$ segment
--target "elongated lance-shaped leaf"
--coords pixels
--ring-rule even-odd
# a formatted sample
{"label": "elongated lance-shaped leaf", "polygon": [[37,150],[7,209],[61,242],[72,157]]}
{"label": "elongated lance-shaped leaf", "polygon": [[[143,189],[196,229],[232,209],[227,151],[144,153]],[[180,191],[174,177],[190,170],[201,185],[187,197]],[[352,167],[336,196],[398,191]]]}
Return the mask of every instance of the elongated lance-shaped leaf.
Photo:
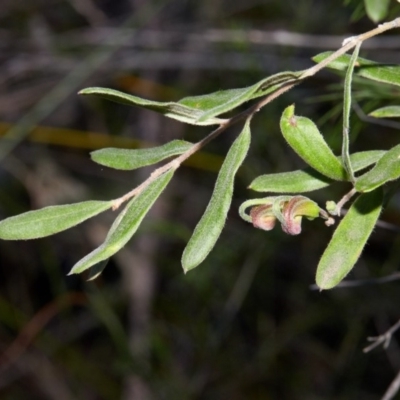
{"label": "elongated lance-shaped leaf", "polygon": [[75,274],[80,273],[97,264],[109,258],[121,249],[127,243],[137,230],[145,216],[173,176],[174,170],[170,170],[157,178],[144,189],[137,196],[130,200],[122,212],[118,216],[111,227],[102,245],[101,245],[75,264],[69,274]]}
{"label": "elongated lance-shaped leaf", "polygon": [[386,16],[388,12],[390,0],[364,0],[364,1],[366,12],[368,16],[372,21],[376,23],[383,20]]}
{"label": "elongated lance-shaped leaf", "polygon": [[294,104],[286,108],[283,113],[281,118],[280,125],[283,136],[296,153],[310,166],[322,174],[334,180],[347,180],[347,175],[341,163],[324,140],[317,127],[310,119],[294,115]]}
{"label": "elongated lance-shaped leaf", "polygon": [[265,78],[258,82],[248,87],[223,90],[208,94],[195,96],[191,96],[183,98],[177,102],[164,102],[152,101],[111,89],[95,87],[84,89],[78,94],[87,95],[95,95],[109,100],[128,105],[138,106],[158,112],[166,116],[189,124],[198,125],[212,125],[224,123],[224,119],[214,118],[217,116],[228,112],[250,100],[267,94],[290,82],[294,82],[303,72],[302,71],[296,72],[287,71]]}
{"label": "elongated lance-shaped leaf", "polygon": [[[355,66],[355,75],[360,76],[375,81],[400,86],[400,65],[391,65],[379,63],[358,57]],[[350,55],[344,54],[328,64],[327,67],[334,70],[345,71],[350,61]],[[331,55],[334,52],[325,52],[317,55],[312,58],[315,62],[319,63]]]}
{"label": "elongated lance-shaped leaf", "polygon": [[92,160],[99,164],[112,168],[122,170],[133,170],[142,167],[154,164],[172,156],[179,155],[188,150],[192,145],[191,143],[181,140],[174,140],[161,146],[151,148],[139,149],[132,149],[106,148],[92,152],[91,155]]}
{"label": "elongated lance-shaped leaf", "polygon": [[347,70],[344,85],[343,117],[343,127],[342,150],[342,156],[343,164],[351,181],[354,183],[355,179],[353,170],[350,159],[349,146],[350,118],[351,108],[351,99],[352,93],[351,93],[353,73],[354,71],[354,66],[358,56],[361,45],[361,42],[356,45],[356,46],[350,60]]}
{"label": "elongated lance-shaped leaf", "polygon": [[249,125],[251,121],[247,120],[242,131],[229,150],[220,171],[209,203],[203,215],[197,225],[183,253],[182,260],[182,265],[185,273],[199,265],[207,256],[213,248],[221,233],[230,207],[233,191],[235,174],[244,160],[249,149],[251,134]]}
{"label": "elongated lance-shaped leaf", "polygon": [[379,217],[382,208],[383,196],[380,188],[372,192],[360,195],[358,199],[353,204],[336,229],[331,240],[323,254],[318,266],[316,276],[316,282],[320,289],[328,289],[332,288],[341,282],[344,277],[350,272],[361,254],[364,247]]}
{"label": "elongated lance-shaped leaf", "polygon": [[368,115],[377,118],[400,118],[400,105],[395,105],[391,106],[388,106],[377,109],[369,113]]}
{"label": "elongated lance-shaped leaf", "polygon": [[355,187],[357,191],[362,192],[368,192],[373,190],[389,181],[397,179],[400,177],[400,145],[398,145],[387,151],[385,155],[381,157],[374,167],[369,171],[362,175],[356,180]]}
{"label": "elongated lance-shaped leaf", "polygon": [[46,207],[39,210],[30,211],[22,214],[5,219],[0,222],[0,239],[9,240],[25,240],[46,237],[65,230],[77,225],[86,220],[112,207],[112,201],[88,201],[72,204]]}
{"label": "elongated lance-shaped leaf", "polygon": [[211,118],[206,120],[198,121],[205,111],[200,108],[191,107],[179,102],[161,102],[144,99],[112,89],[97,87],[82,89],[78,94],[85,95],[93,95],[122,104],[144,108],[158,112],[165,116],[188,124],[205,126],[212,125],[218,125],[224,122],[225,120],[217,118]]}
{"label": "elongated lance-shaped leaf", "polygon": [[[298,72],[287,71],[276,74],[266,78],[249,87],[238,89],[232,89],[218,92],[218,100],[213,107],[204,112],[198,121],[206,121],[211,118],[225,113],[234,109],[246,102],[257,97],[264,96],[291,82],[296,81],[297,77],[301,75],[302,71]],[[194,106],[198,98],[210,97],[210,94],[205,96],[198,96],[187,98],[180,101],[185,104]]]}
{"label": "elongated lance-shaped leaf", "polygon": [[[287,193],[303,193],[325,188],[334,182],[333,180],[328,178],[313,169],[313,168],[309,167],[302,170],[288,172],[268,174],[259,176],[253,180],[249,187],[251,189],[260,192]],[[376,163],[386,152],[381,150],[371,150],[373,151],[360,152],[350,155],[350,159],[354,170],[356,172]],[[341,161],[341,156],[337,158]]]}

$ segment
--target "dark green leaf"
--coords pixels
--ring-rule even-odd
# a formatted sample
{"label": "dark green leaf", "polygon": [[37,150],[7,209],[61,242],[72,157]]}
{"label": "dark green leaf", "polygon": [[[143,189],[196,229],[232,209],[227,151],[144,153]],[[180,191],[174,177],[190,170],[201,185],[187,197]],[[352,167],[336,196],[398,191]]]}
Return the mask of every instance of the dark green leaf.
{"label": "dark green leaf", "polygon": [[382,185],[389,181],[397,179],[400,177],[400,145],[397,145],[388,151],[383,155],[372,169],[361,176],[356,180],[355,185],[356,190],[360,192],[369,192]]}
{"label": "dark green leaf", "polygon": [[372,21],[376,23],[382,21],[387,15],[389,7],[390,0],[364,0],[367,15]]}
{"label": "dark green leaf", "polygon": [[92,160],[99,164],[112,168],[123,170],[133,170],[145,166],[151,165],[163,160],[172,156],[181,154],[188,150],[192,145],[191,143],[180,140],[174,140],[164,145],[156,147],[143,149],[128,149],[106,148],[92,152],[91,155]]}
{"label": "dark green leaf", "polygon": [[[304,193],[320,189],[328,186],[335,181],[328,178],[309,167],[302,170],[296,171],[262,175],[254,179],[249,188],[256,191],[261,192],[288,193]],[[352,164],[354,171],[359,171],[377,162],[385,153],[385,151],[376,150],[372,151],[361,152],[350,155],[350,160]],[[338,157],[339,161],[342,158]]]}
{"label": "dark green leaf", "polygon": [[75,274],[80,273],[93,266],[109,258],[121,249],[127,243],[137,230],[145,216],[173,176],[174,171],[170,170],[157,178],[145,188],[142,192],[132,199],[129,202],[124,209],[118,216],[111,227],[103,244],[75,264],[69,274]]}
{"label": "dark green leaf", "polygon": [[220,124],[226,120],[214,118],[231,110],[250,100],[267,94],[290,82],[294,82],[302,72],[293,72],[289,71],[280,73],[266,78],[248,87],[224,90],[204,95],[186,97],[177,102],[160,102],[147,100],[128,94],[111,89],[97,87],[84,89],[78,94],[87,95],[96,95],[117,102],[124,104],[137,106],[145,108],[161,113],[166,116],[183,122],[195,125],[211,125]]}
{"label": "dark green leaf", "polygon": [[39,210],[31,211],[5,219],[0,222],[0,239],[9,240],[24,240],[40,238],[52,235],[70,228],[112,207],[112,201],[87,201],[84,202],[66,205],[54,206],[47,207]]}
{"label": "dark green leaf", "polygon": [[364,247],[379,217],[382,207],[383,198],[382,189],[377,190],[360,196],[352,205],[336,229],[331,240],[322,256],[317,269],[316,278],[316,282],[320,289],[329,289],[339,284],[342,280],[351,270],[361,254]]}
{"label": "dark green leaf", "polygon": [[392,105],[394,106],[388,106],[380,108],[369,113],[370,116],[377,118],[400,118],[400,106]]}
{"label": "dark green leaf", "polygon": [[179,102],[194,107],[195,107],[200,98],[200,105],[205,99],[207,102],[207,107],[203,107],[205,110],[204,114],[199,118],[199,121],[206,121],[210,118],[223,114],[236,108],[242,104],[252,99],[266,95],[291,82],[294,82],[302,72],[293,72],[289,71],[276,74],[266,78],[260,81],[255,84],[245,88],[225,90],[208,95],[191,97],[182,100]]}
{"label": "dark green leaf", "polygon": [[[400,86],[400,65],[391,65],[378,63],[359,57],[358,56],[354,72],[358,76],[359,76],[376,81]],[[345,71],[350,61],[350,55],[345,54],[328,64],[328,67],[334,70]],[[318,63],[322,61],[332,54],[332,52],[325,52],[313,57],[313,60]]]}
{"label": "dark green leaf", "polygon": [[141,107],[158,112],[170,118],[193,125],[201,125],[205,126],[210,125],[218,125],[226,120],[215,118],[211,118],[204,121],[198,121],[205,111],[188,106],[183,103],[177,102],[160,102],[148,100],[135,96],[111,89],[96,87],[91,88],[86,88],[78,93],[82,95],[94,95],[122,104]]}
{"label": "dark green leaf", "polygon": [[346,180],[346,173],[341,163],[329,147],[316,126],[310,119],[294,115],[294,104],[285,109],[282,115],[280,123],[281,130],[284,137],[288,143],[295,151],[306,163],[319,172],[328,177],[335,180]]}
{"label": "dark green leaf", "polygon": [[182,265],[185,273],[199,265],[207,256],[213,248],[221,233],[229,210],[233,193],[234,181],[235,174],[245,158],[249,148],[251,135],[250,132],[249,121],[246,121],[244,128],[239,136],[232,145],[225,159],[220,171],[209,203],[203,215],[197,225],[183,253],[182,260]]}

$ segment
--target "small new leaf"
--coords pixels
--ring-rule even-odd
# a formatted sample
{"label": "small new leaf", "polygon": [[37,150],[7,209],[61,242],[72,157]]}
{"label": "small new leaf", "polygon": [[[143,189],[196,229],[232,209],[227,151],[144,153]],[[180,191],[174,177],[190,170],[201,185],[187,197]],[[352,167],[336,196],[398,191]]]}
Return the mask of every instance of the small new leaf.
{"label": "small new leaf", "polygon": [[157,178],[127,204],[123,211],[118,216],[111,227],[103,244],[94,250],[74,265],[69,274],[75,274],[80,273],[97,264],[109,258],[121,249],[127,243],[137,230],[145,216],[173,176],[174,171],[170,170]]}
{"label": "small new leaf", "polygon": [[120,170],[133,170],[142,167],[154,164],[172,156],[179,155],[188,150],[192,145],[191,143],[181,140],[174,140],[161,146],[143,149],[129,149],[107,148],[91,152],[91,156],[92,160],[99,164],[112,168]]}
{"label": "small new leaf", "polygon": [[388,106],[380,108],[369,113],[369,116],[371,116],[375,118],[400,118],[400,106],[398,105],[394,105],[392,106]]}
{"label": "small new leaf", "polygon": [[229,210],[232,199],[235,175],[240,166],[243,162],[249,149],[251,133],[250,132],[249,121],[246,121],[245,125],[241,133],[232,145],[225,159],[220,171],[209,203],[203,215],[197,225],[183,253],[182,260],[182,265],[185,273],[199,265],[207,256],[213,248],[221,233]]}
{"label": "small new leaf", "polygon": [[112,201],[87,201],[73,204],[54,206],[50,206],[39,210],[31,211],[5,219],[0,222],[0,239],[9,240],[24,240],[40,238],[52,235],[70,228],[112,207]]}
{"label": "small new leaf", "polygon": [[389,181],[397,179],[400,177],[400,145],[397,145],[388,151],[380,158],[376,164],[372,169],[361,176],[356,180],[355,185],[356,190],[360,192],[369,192],[382,185]]}
{"label": "small new leaf", "polygon": [[322,256],[317,269],[316,278],[316,283],[320,289],[330,289],[338,285],[351,270],[360,256],[365,245],[379,217],[382,207],[382,203],[383,199],[382,190],[379,189],[372,192],[360,195],[358,199],[353,203],[349,210],[340,223],[334,233],[331,240]]}
{"label": "small new leaf", "polygon": [[316,126],[310,119],[294,115],[294,104],[286,108],[283,113],[281,118],[280,125],[283,136],[296,153],[310,166],[322,174],[334,180],[347,180],[347,175],[341,163],[327,144]]}

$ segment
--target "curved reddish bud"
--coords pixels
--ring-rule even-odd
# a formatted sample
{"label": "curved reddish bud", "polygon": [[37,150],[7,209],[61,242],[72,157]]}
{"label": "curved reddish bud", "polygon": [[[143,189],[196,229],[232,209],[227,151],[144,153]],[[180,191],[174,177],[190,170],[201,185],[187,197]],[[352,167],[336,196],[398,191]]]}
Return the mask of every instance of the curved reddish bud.
{"label": "curved reddish bud", "polygon": [[309,219],[313,219],[319,216],[320,212],[320,208],[316,203],[309,199],[303,196],[294,196],[285,204],[282,210],[282,215],[284,219],[284,223],[282,223],[282,230],[286,233],[292,235],[297,235],[301,233],[301,222],[303,216]]}
{"label": "curved reddish bud", "polygon": [[268,231],[274,228],[276,222],[276,218],[272,211],[272,205],[271,204],[267,205],[260,205],[252,208],[250,212],[250,216],[252,220],[253,226],[260,229]]}

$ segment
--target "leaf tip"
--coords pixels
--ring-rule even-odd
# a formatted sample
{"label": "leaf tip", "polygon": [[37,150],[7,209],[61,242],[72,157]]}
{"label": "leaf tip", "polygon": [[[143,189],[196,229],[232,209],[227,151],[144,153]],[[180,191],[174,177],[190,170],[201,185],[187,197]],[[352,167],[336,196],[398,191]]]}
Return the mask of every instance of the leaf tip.
{"label": "leaf tip", "polygon": [[295,109],[295,104],[293,104],[289,105],[285,110],[284,113],[285,117],[290,119],[290,118],[294,117]]}

